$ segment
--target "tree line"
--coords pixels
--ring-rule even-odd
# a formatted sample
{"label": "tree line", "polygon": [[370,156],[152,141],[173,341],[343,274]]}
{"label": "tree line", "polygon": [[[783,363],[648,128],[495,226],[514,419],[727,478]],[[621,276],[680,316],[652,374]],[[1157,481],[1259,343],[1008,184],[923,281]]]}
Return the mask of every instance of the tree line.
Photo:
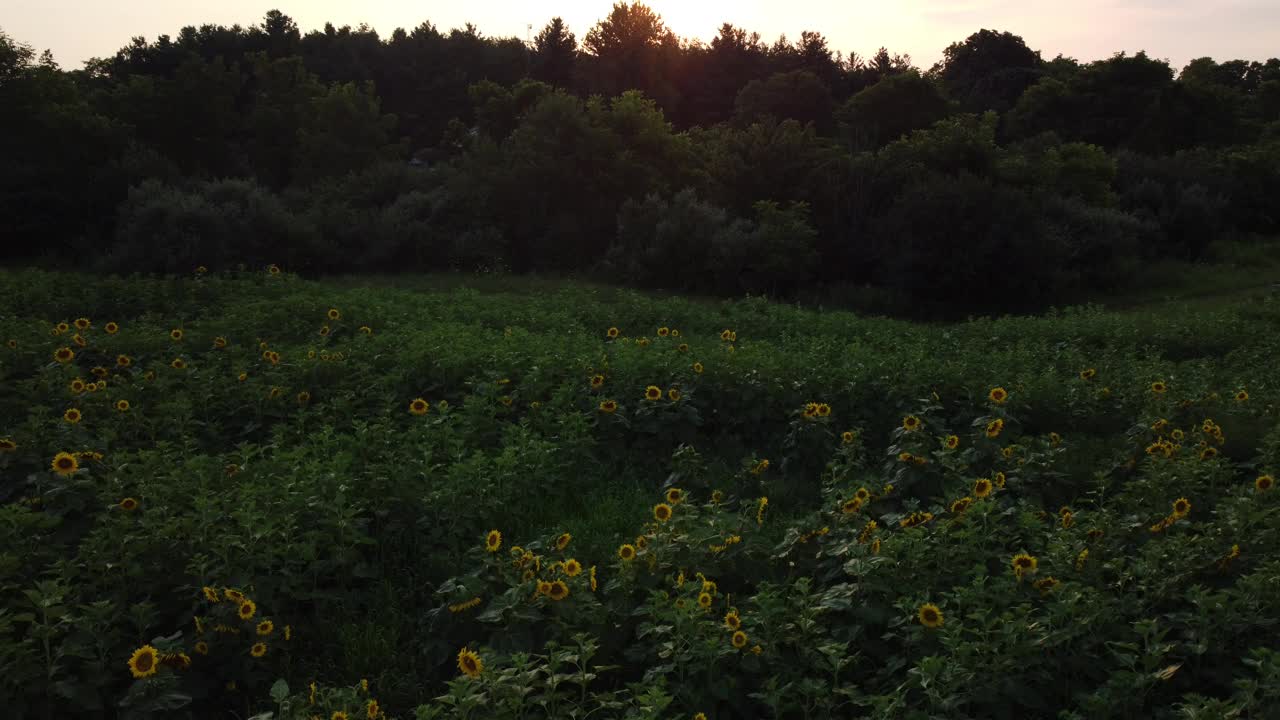
{"label": "tree line", "polygon": [[384,38],[366,25],[301,32],[291,17],[274,10],[254,27],[204,25],[153,40],[135,38],[117,53],[69,71],[0,30],[0,215],[6,218],[5,259],[114,271],[174,272],[275,262],[306,272],[474,270],[584,274],[640,286],[699,292],[803,295],[815,288],[853,292],[871,286],[910,300],[973,309],[1034,307],[1076,291],[1123,283],[1141,264],[1167,257],[1201,259],[1216,239],[1275,235],[1280,191],[1280,61],[1196,59],[1180,70],[1140,52],[1086,62],[1060,56],[1046,60],[1015,34],[984,29],[946,48],[942,60],[926,70],[884,48],[866,57],[834,50],[817,30],[771,42],[727,23],[709,43],[680,39],[642,3],[619,3],[580,40],[556,17],[531,42],[486,36],[473,26],[443,32],[429,23]]}

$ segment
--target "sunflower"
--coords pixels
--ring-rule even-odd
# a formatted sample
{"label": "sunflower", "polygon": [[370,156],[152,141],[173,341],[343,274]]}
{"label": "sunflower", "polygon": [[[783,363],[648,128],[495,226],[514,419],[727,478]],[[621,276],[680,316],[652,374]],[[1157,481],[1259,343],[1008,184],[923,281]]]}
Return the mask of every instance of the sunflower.
{"label": "sunflower", "polygon": [[596,592],[597,588],[596,566],[593,565],[589,571],[589,578],[590,588],[592,592]]}
{"label": "sunflower", "polygon": [[572,534],[566,532],[559,535],[555,540],[555,545],[558,551],[564,551],[569,545],[572,539]]}
{"label": "sunflower", "polygon": [[172,340],[176,342],[182,341],[184,336],[184,330],[177,328],[170,331],[169,335]]}
{"label": "sunflower", "polygon": [[966,496],[966,497],[955,500],[949,506],[950,512],[954,514],[962,514],[971,505],[973,501],[971,497]]}
{"label": "sunflower", "polygon": [[498,529],[493,529],[487,533],[485,545],[486,549],[489,553],[495,553],[500,550],[502,543],[502,534]]}
{"label": "sunflower", "polygon": [[270,636],[274,631],[274,623],[270,620],[263,619],[256,627],[256,633],[261,636]]}
{"label": "sunflower", "polygon": [[322,325],[318,332],[319,336],[326,337],[330,335],[331,331],[330,327],[327,325]]}
{"label": "sunflower", "polygon": [[221,599],[215,589],[210,586],[204,586],[202,589],[205,599],[213,603],[218,603]]}
{"label": "sunflower", "polygon": [[344,711],[334,711],[331,716],[330,720],[349,720],[349,715]]}
{"label": "sunflower", "polygon": [[1274,477],[1270,475],[1262,475],[1255,479],[1255,489],[1259,492],[1265,492],[1270,490],[1274,487],[1275,483]]}
{"label": "sunflower", "polygon": [[63,413],[63,418],[67,423],[76,424],[80,422],[82,418],[82,414],[80,410],[75,408],[69,408]]}
{"label": "sunflower", "polygon": [[609,327],[605,335],[610,339],[617,339],[620,334],[620,330],[616,327]]}
{"label": "sunflower", "polygon": [[676,388],[670,388],[667,393],[668,399],[672,402],[676,402],[681,399],[682,395],[681,391]]}
{"label": "sunflower", "polygon": [[104,326],[104,330],[107,334],[112,335],[116,334],[119,330],[119,325],[114,322],[109,322]]}
{"label": "sunflower", "polygon": [[247,380],[248,376],[247,372],[241,372],[237,377],[238,382],[243,382]]}
{"label": "sunflower", "polygon": [[131,407],[129,401],[124,399],[120,399],[115,403],[115,407],[118,412],[124,413],[129,411]]}
{"label": "sunflower", "polygon": [[1249,399],[1249,395],[1246,391],[1242,389],[1235,394],[1234,399],[1238,402],[1244,402]]}
{"label": "sunflower", "polygon": [[252,600],[246,599],[240,603],[238,610],[238,616],[243,620],[250,620],[256,614],[256,605]]}
{"label": "sunflower", "polygon": [[726,329],[721,332],[720,337],[721,340],[727,342],[731,340],[732,336],[732,330]]}
{"label": "sunflower", "polygon": [[472,678],[479,677],[483,670],[483,662],[479,655],[464,647],[459,653],[457,657],[457,664],[461,672]]}
{"label": "sunflower", "polygon": [[921,624],[929,628],[936,628],[944,625],[944,616],[941,610],[935,604],[929,603],[925,603],[918,608],[917,616]]}
{"label": "sunflower", "polygon": [[19,447],[11,438],[0,438],[0,453],[13,452]]}
{"label": "sunflower", "polygon": [[817,409],[816,409],[818,417],[827,417],[831,415],[832,409],[829,405],[825,403],[817,404]]}
{"label": "sunflower", "polygon": [[302,391],[297,394],[296,399],[299,405],[305,405],[309,403],[311,398],[309,391]]}
{"label": "sunflower", "polygon": [[263,642],[257,642],[252,645],[250,651],[251,656],[257,658],[263,657],[267,651],[267,645]]}
{"label": "sunflower", "polygon": [[697,603],[701,609],[709,609],[713,602],[713,597],[710,593],[705,592],[698,594]]}
{"label": "sunflower", "polygon": [[694,715],[693,720],[708,720],[705,713],[699,712]]}
{"label": "sunflower", "polygon": [[601,412],[608,414],[614,413],[617,409],[618,405],[616,401],[612,400],[605,400],[600,403],[598,407]]}
{"label": "sunflower", "polygon": [[224,594],[227,599],[238,604],[245,600],[243,593],[233,589],[228,588],[224,590]]}
{"label": "sunflower", "polygon": [[68,363],[74,359],[75,353],[71,348],[67,347],[57,349],[53,356],[56,361],[63,364]]}
{"label": "sunflower", "polygon": [[987,478],[982,478],[975,481],[973,488],[973,495],[978,498],[985,498],[991,495],[993,488],[993,481]]}
{"label": "sunflower", "polygon": [[995,387],[990,390],[988,396],[990,401],[996,404],[1002,404],[1008,399],[1008,392],[1002,387]]}
{"label": "sunflower", "polygon": [[592,376],[590,380],[590,384],[593,389],[597,389],[603,386],[605,382],[605,378],[602,374],[597,374]]}
{"label": "sunflower", "polygon": [[429,410],[429,403],[424,399],[418,398],[411,401],[409,408],[409,412],[414,415],[418,416],[425,415]]}
{"label": "sunflower", "polygon": [[681,503],[684,498],[684,494],[682,490],[678,488],[671,488],[666,491],[665,496],[667,502],[673,505]]}
{"label": "sunflower", "polygon": [[18,341],[15,339],[9,339],[6,343],[10,349],[18,349]]}
{"label": "sunflower", "polygon": [[75,455],[64,452],[60,452],[54,458],[51,465],[54,472],[64,476],[68,476],[76,472],[79,468],[79,463]]}
{"label": "sunflower", "polygon": [[899,461],[904,463],[913,461],[914,456],[909,452],[904,451],[904,452],[899,453],[898,458]]}
{"label": "sunflower", "polygon": [[861,508],[863,504],[861,500],[855,497],[842,502],[841,509],[842,513],[848,515],[857,513]]}
{"label": "sunflower", "polygon": [[993,439],[999,436],[1003,430],[1004,424],[1003,419],[997,418],[987,423],[985,431],[988,438]]}
{"label": "sunflower", "polygon": [[658,337],[666,337],[670,335],[670,329],[666,326],[658,328],[657,333]]}
{"label": "sunflower", "polygon": [[1151,391],[1156,394],[1162,394],[1166,392],[1168,388],[1167,384],[1162,379],[1151,383],[1150,388]]}
{"label": "sunflower", "polygon": [[332,321],[336,321],[341,319],[341,313],[338,309],[334,308],[330,308],[327,312],[327,318]]}
{"label": "sunflower", "polygon": [[1074,526],[1074,513],[1068,511],[1060,515],[1060,523],[1062,528],[1069,529]]}
{"label": "sunflower", "polygon": [[285,641],[290,641],[292,637],[292,629],[290,625],[286,625],[283,630],[283,636]]}
{"label": "sunflower", "polygon": [[1201,450],[1199,457],[1200,460],[1204,460],[1211,459],[1217,455],[1217,449],[1212,447],[1206,447]]}
{"label": "sunflower", "polygon": [[366,715],[369,720],[375,720],[380,716],[381,712],[379,704],[376,699],[370,699],[366,705]]}
{"label": "sunflower", "polygon": [[702,374],[704,371],[704,366],[699,362],[695,362],[692,367],[692,370],[697,374]]}
{"label": "sunflower", "polygon": [[557,580],[551,583],[546,593],[548,597],[555,601],[559,601],[568,597],[569,593],[569,589],[566,583],[561,580]]}
{"label": "sunflower", "polygon": [[1184,517],[1188,514],[1192,506],[1189,500],[1188,501],[1185,497],[1176,499],[1172,506],[1174,516],[1179,518]]}
{"label": "sunflower", "polygon": [[1046,595],[1056,587],[1061,582],[1052,576],[1049,576],[1033,582],[1033,587]]}
{"label": "sunflower", "polygon": [[953,450],[957,449],[960,443],[958,436],[954,435],[950,435],[946,437],[944,444],[948,450]]}
{"label": "sunflower", "polygon": [[61,322],[56,325],[54,329],[58,335],[70,331],[70,326],[65,322]]}
{"label": "sunflower", "polygon": [[1097,373],[1096,369],[1092,368],[1088,368],[1080,371],[1079,376],[1082,380],[1088,381],[1093,379]]}
{"label": "sunflower", "polygon": [[77,346],[82,348],[87,346],[88,341],[79,334],[74,334],[72,340]]}
{"label": "sunflower", "polygon": [[656,401],[662,398],[662,390],[654,385],[649,385],[645,391],[645,399],[651,401]]}
{"label": "sunflower", "polygon": [[199,641],[195,643],[194,648],[195,652],[202,655],[207,655],[209,651],[209,647],[207,642],[203,641]]}
{"label": "sunflower", "polygon": [[360,332],[370,337],[373,333],[373,329],[369,326],[362,326],[359,328],[359,332]]}
{"label": "sunflower", "polygon": [[171,367],[176,370],[181,370],[185,369],[186,365],[185,361],[181,358],[175,358],[171,363]]}
{"label": "sunflower", "polygon": [[1014,556],[1011,561],[1012,567],[1015,575],[1021,578],[1024,574],[1035,571],[1038,565],[1038,561],[1035,557],[1025,553],[1021,553]]}
{"label": "sunflower", "polygon": [[851,431],[845,431],[841,433],[841,439],[842,443],[847,445],[853,443],[855,439],[855,433]]}
{"label": "sunflower", "polygon": [[666,522],[672,517],[672,510],[671,506],[665,503],[661,503],[654,506],[653,511],[654,519],[660,522]]}
{"label": "sunflower", "polygon": [[686,343],[682,343],[677,346],[677,349],[679,352],[686,353],[689,351],[689,345]]}
{"label": "sunflower", "polygon": [[636,548],[630,544],[624,544],[618,548],[618,557],[624,561],[632,561],[636,556]]}
{"label": "sunflower", "polygon": [[731,638],[731,643],[734,648],[741,649],[747,645],[748,637],[746,633],[741,630],[733,631]]}
{"label": "sunflower", "polygon": [[91,324],[90,320],[82,317],[75,320],[73,324],[77,329],[82,331],[86,330],[90,328]]}
{"label": "sunflower", "polygon": [[277,276],[281,274],[281,268],[277,265],[273,263],[268,266],[267,270],[270,275]]}
{"label": "sunflower", "polygon": [[563,563],[562,567],[566,575],[570,577],[577,577],[582,571],[582,567],[580,562],[575,559],[571,558]]}
{"label": "sunflower", "polygon": [[996,487],[1000,488],[1004,488],[1006,483],[1006,478],[1005,473],[1001,472],[996,472],[993,476],[993,480]]}
{"label": "sunflower", "polygon": [[1015,446],[1008,446],[1003,448],[1001,452],[1002,456],[1006,459],[1011,459],[1014,455],[1016,450]]}
{"label": "sunflower", "polygon": [[922,425],[922,421],[917,416],[909,415],[903,418],[902,425],[903,429],[908,432],[913,432],[919,430]]}
{"label": "sunflower", "polygon": [[128,666],[133,677],[139,679],[150,677],[156,674],[159,658],[159,652],[151,645],[145,645],[135,650],[128,661]]}
{"label": "sunflower", "polygon": [[130,497],[126,497],[117,504],[119,508],[126,511],[132,511],[137,509],[139,502],[134,498]]}

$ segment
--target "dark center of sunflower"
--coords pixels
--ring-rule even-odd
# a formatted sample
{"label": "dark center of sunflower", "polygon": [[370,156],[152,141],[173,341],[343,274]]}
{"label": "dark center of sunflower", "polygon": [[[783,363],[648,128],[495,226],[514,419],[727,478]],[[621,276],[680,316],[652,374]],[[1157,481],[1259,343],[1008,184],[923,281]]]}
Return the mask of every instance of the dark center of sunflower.
{"label": "dark center of sunflower", "polygon": [[925,620],[929,622],[934,622],[937,618],[937,612],[930,608],[926,608],[924,612],[924,616]]}
{"label": "dark center of sunflower", "polygon": [[1016,562],[1019,567],[1025,568],[1030,567],[1030,560],[1027,558],[1018,558]]}
{"label": "dark center of sunflower", "polygon": [[152,668],[154,661],[154,656],[149,653],[144,653],[138,657],[136,664],[139,670],[144,672]]}

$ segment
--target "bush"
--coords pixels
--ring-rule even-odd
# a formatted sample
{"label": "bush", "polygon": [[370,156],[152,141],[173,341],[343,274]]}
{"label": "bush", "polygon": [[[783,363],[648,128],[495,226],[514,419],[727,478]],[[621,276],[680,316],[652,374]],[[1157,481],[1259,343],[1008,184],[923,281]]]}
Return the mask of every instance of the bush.
{"label": "bush", "polygon": [[610,251],[606,264],[609,273],[625,282],[641,286],[689,290],[705,287],[713,242],[729,225],[727,214],[722,210],[698,200],[693,189],[684,189],[668,201],[652,194],[640,202],[628,200],[619,213],[617,239]]}

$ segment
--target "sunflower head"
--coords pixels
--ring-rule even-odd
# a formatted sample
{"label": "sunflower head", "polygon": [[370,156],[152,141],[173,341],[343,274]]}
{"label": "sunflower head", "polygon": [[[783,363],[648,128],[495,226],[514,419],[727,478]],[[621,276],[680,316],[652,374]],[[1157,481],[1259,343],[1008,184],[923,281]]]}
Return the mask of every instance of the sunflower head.
{"label": "sunflower head", "polygon": [[1097,373],[1096,369],[1092,368],[1088,368],[1080,371],[1079,376],[1082,380],[1088,381],[1094,379]]}
{"label": "sunflower head", "polygon": [[572,534],[566,532],[559,535],[555,540],[555,545],[558,551],[564,551],[569,545],[572,539]]}
{"label": "sunflower head", "polygon": [[665,496],[667,502],[673,505],[678,504],[683,501],[684,497],[683,491],[678,488],[671,488],[666,491]]}
{"label": "sunflower head", "polygon": [[201,655],[207,655],[209,651],[208,643],[202,640],[195,643],[194,648],[195,652]]}
{"label": "sunflower head", "polygon": [[334,321],[340,320],[341,316],[341,312],[335,308],[331,308],[327,311],[326,315],[329,320]]}
{"label": "sunflower head", "polygon": [[1274,476],[1267,474],[1258,477],[1255,481],[1255,489],[1259,492],[1265,492],[1271,490],[1275,484]]}
{"label": "sunflower head", "polygon": [[74,325],[77,329],[82,331],[86,330],[90,328],[91,324],[90,319],[81,317],[75,320]]}
{"label": "sunflower head", "polygon": [[598,406],[600,411],[607,414],[611,414],[616,412],[618,405],[616,401],[612,400],[604,400]]}
{"label": "sunflower head", "polygon": [[936,628],[944,625],[944,617],[942,612],[935,604],[929,603],[925,603],[918,608],[917,616],[921,624],[928,628]]}
{"label": "sunflower head", "polygon": [[856,437],[854,432],[850,431],[845,431],[841,433],[841,437],[842,443],[847,445],[853,443]]}
{"label": "sunflower head", "polygon": [[732,631],[738,631],[741,627],[741,620],[737,610],[732,610],[724,616],[724,624],[726,628]]}
{"label": "sunflower head", "polygon": [[917,416],[909,415],[903,418],[902,425],[903,429],[908,432],[913,432],[919,430],[922,425],[922,421]]}
{"label": "sunflower head", "polygon": [[988,422],[985,430],[987,437],[993,439],[999,436],[1003,430],[1004,424],[1003,419],[998,418]]}
{"label": "sunflower head", "polygon": [[577,577],[582,571],[582,567],[580,562],[575,559],[571,558],[563,563],[562,567],[566,575],[570,577]]}
{"label": "sunflower head", "polygon": [[1179,517],[1184,517],[1189,513],[1192,506],[1189,500],[1184,497],[1174,501],[1172,508],[1174,516]]}
{"label": "sunflower head", "polygon": [[500,550],[502,543],[502,534],[497,528],[489,531],[486,537],[486,550],[490,553],[495,553]]}
{"label": "sunflower head", "polygon": [[666,522],[672,517],[672,510],[671,506],[665,503],[661,503],[654,506],[653,511],[654,518],[659,522]]}
{"label": "sunflower head", "polygon": [[658,328],[657,333],[658,337],[666,337],[670,335],[670,329],[666,326]]}
{"label": "sunflower head", "polygon": [[593,389],[597,389],[603,386],[605,382],[605,378],[602,374],[597,374],[592,376],[590,380],[590,384]]}
{"label": "sunflower head", "polygon": [[130,497],[126,497],[117,504],[119,508],[126,511],[132,511],[137,509],[139,502],[134,498]]}
{"label": "sunflower head", "polygon": [[471,678],[475,678],[479,677],[483,670],[483,662],[479,655],[464,647],[459,653],[457,657],[457,664],[461,672]]}
{"label": "sunflower head", "polygon": [[176,370],[181,370],[186,368],[186,362],[181,358],[175,358],[171,363],[171,367]]}
{"label": "sunflower head", "polygon": [[1032,572],[1038,567],[1038,561],[1035,557],[1025,553],[1020,553],[1013,557],[1011,563],[1014,573],[1020,578],[1025,574]]}
{"label": "sunflower head", "polygon": [[257,634],[260,636],[270,636],[274,631],[274,623],[270,620],[265,620],[265,619],[258,623],[255,629]]}
{"label": "sunflower head", "polygon": [[107,334],[112,335],[116,334],[119,330],[118,324],[114,322],[109,322],[104,326],[104,330]]}
{"label": "sunflower head", "polygon": [[741,630],[736,630],[731,637],[731,643],[734,648],[741,649],[747,645],[748,641],[748,637],[746,633]]}
{"label": "sunflower head", "polygon": [[551,582],[546,594],[550,598],[555,601],[559,601],[568,597],[569,593],[569,589],[566,583],[561,580]]}
{"label": "sunflower head", "polygon": [[662,398],[662,392],[660,388],[654,385],[649,385],[645,391],[645,399],[651,401],[656,401]]}
{"label": "sunflower head", "polygon": [[677,346],[677,349],[679,352],[686,353],[689,351],[689,345],[686,343],[682,343]]}
{"label": "sunflower head", "polygon": [[954,450],[957,449],[960,443],[958,436],[954,435],[950,435],[946,437],[944,443],[945,447],[950,450]]}
{"label": "sunflower head", "polygon": [[205,586],[201,589],[206,600],[213,603],[217,603],[221,601],[221,599],[216,590],[213,587]]}
{"label": "sunflower head", "polygon": [[310,401],[311,397],[309,391],[302,391],[297,394],[296,399],[299,405],[307,405]]}
{"label": "sunflower head", "polygon": [[176,342],[181,341],[184,336],[184,330],[177,328],[170,330],[169,335],[171,339]]}
{"label": "sunflower head", "polygon": [[159,661],[159,653],[152,645],[145,645],[135,650],[128,661],[128,666],[133,677],[139,679],[150,677],[156,674]]}
{"label": "sunflower head", "polygon": [[1151,382],[1150,389],[1154,394],[1164,394],[1168,388],[1167,384],[1161,380]]}
{"label": "sunflower head", "polygon": [[988,396],[990,401],[996,404],[1003,404],[1008,398],[1008,392],[1002,387],[995,387],[990,390]]}
{"label": "sunflower head", "polygon": [[278,265],[274,264],[270,264],[267,269],[267,270],[270,275],[277,276],[281,274],[281,269]]}
{"label": "sunflower head", "polygon": [[58,348],[54,353],[54,359],[58,362],[64,364],[71,362],[75,356],[75,352],[69,347]]}
{"label": "sunflower head", "polygon": [[323,325],[318,332],[319,336],[326,337],[331,334],[331,328],[327,325]]}
{"label": "sunflower head", "polygon": [[632,561],[636,556],[636,547],[630,544],[624,544],[618,548],[618,555],[621,560],[626,561]]}
{"label": "sunflower head", "polygon": [[707,592],[703,592],[698,595],[697,602],[698,606],[703,609],[709,609],[713,602],[713,596]]}
{"label": "sunflower head", "polygon": [[673,387],[668,390],[667,395],[668,399],[672,402],[676,402],[680,400],[682,396],[681,390]]}
{"label": "sunflower head", "polygon": [[616,326],[608,328],[606,335],[609,339],[614,339],[618,338],[620,334],[620,330]]}
{"label": "sunflower head", "polygon": [[74,424],[79,423],[82,418],[82,415],[80,410],[76,408],[69,408],[64,413],[63,418],[67,423]]}
{"label": "sunflower head", "polygon": [[60,452],[53,459],[51,465],[54,472],[64,476],[68,476],[76,472],[79,468],[79,462],[75,455],[67,452]]}
{"label": "sunflower head", "polygon": [[120,399],[115,403],[115,407],[118,412],[124,413],[129,411],[131,407],[129,401],[124,399]]}
{"label": "sunflower head", "polygon": [[842,502],[841,506],[841,510],[843,514],[849,515],[857,513],[861,508],[863,504],[861,500],[855,497]]}
{"label": "sunflower head", "polygon": [[962,514],[973,502],[972,497],[966,497],[958,499],[952,502],[949,507],[950,512],[954,514]]}
{"label": "sunflower head", "polygon": [[702,374],[704,371],[704,366],[699,362],[695,362],[692,367],[693,371],[697,374]]}
{"label": "sunflower head", "polygon": [[252,645],[250,651],[251,656],[257,658],[263,657],[267,651],[267,645],[263,642],[257,642]]}
{"label": "sunflower head", "polygon": [[1249,398],[1248,392],[1242,389],[1237,392],[1234,397],[1237,402],[1246,402]]}
{"label": "sunflower head", "polygon": [[411,414],[419,416],[424,415],[429,411],[429,404],[425,399],[417,398],[412,401],[409,406],[409,410]]}
{"label": "sunflower head", "polygon": [[253,618],[256,613],[256,605],[253,600],[243,599],[240,603],[237,612],[238,616],[243,620],[249,620]]}

